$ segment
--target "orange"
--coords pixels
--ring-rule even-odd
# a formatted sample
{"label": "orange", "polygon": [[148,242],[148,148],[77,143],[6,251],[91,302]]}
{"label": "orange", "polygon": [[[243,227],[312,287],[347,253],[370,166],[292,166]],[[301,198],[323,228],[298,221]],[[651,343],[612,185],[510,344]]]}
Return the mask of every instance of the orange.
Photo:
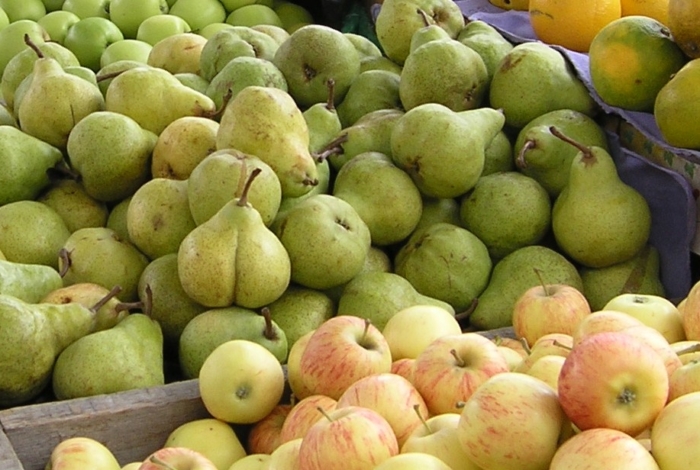
{"label": "orange", "polygon": [[668,11],[668,26],[674,39],[689,58],[700,58],[700,3],[696,0],[669,0]]}
{"label": "orange", "polygon": [[594,37],[605,25],[621,17],[621,4],[619,0],[529,0],[529,14],[531,25],[538,39],[546,43],[563,46],[568,49],[579,52],[588,52],[589,46]]}
{"label": "orange", "polygon": [[638,15],[647,16],[656,20],[668,26],[668,14],[669,0],[621,0],[621,16],[634,16]]}
{"label": "orange", "polygon": [[607,104],[629,110],[637,111],[652,112],[657,93],[688,60],[678,46],[671,38],[669,29],[656,19],[645,16],[626,16],[612,22],[605,26],[594,38],[589,48],[589,67],[593,86],[598,94]]}

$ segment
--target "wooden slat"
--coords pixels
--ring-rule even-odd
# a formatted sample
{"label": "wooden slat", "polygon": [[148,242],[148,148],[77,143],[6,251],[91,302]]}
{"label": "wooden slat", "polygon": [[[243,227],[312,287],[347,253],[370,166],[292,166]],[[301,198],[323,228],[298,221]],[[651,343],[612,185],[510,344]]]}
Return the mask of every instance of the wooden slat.
{"label": "wooden slat", "polygon": [[0,428],[0,469],[7,470],[22,470],[23,468],[8,439],[4,432]]}
{"label": "wooden slat", "polygon": [[90,437],[103,443],[112,451],[122,465],[134,461],[140,461],[163,444],[168,434],[179,425],[194,419],[210,417],[199,396],[198,381],[189,380],[156,387],[99,396],[20,407],[0,412],[0,424],[23,467],[3,466],[5,455],[0,439],[0,468],[14,470],[44,470],[52,449],[63,439],[76,436]]}

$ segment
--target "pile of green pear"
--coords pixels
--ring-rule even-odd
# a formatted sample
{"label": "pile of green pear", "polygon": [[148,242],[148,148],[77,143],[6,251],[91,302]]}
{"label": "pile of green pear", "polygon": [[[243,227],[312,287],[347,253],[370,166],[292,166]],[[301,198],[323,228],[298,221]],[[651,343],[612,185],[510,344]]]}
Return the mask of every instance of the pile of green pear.
{"label": "pile of green pear", "polygon": [[657,250],[648,243],[652,215],[641,194],[620,180],[594,102],[561,53],[541,43],[513,44],[485,22],[467,21],[452,0],[385,0],[376,21],[377,45],[364,37],[312,23],[289,33],[274,25],[261,28],[228,25],[205,39],[194,33],[174,34],[156,43],[146,62],[119,60],[89,74],[70,50],[58,43],[25,36],[24,45],[6,64],[0,82],[3,101],[0,144],[0,408],[21,405],[43,398],[67,399],[160,385],[170,380],[197,378],[202,362],[217,345],[232,339],[246,339],[263,345],[283,363],[293,343],[334,315],[357,315],[381,328],[399,310],[418,304],[438,305],[455,315],[466,330],[487,330],[511,325],[513,303],[527,289],[542,282],[569,284],[583,291],[595,311],[620,292],[663,294]]}

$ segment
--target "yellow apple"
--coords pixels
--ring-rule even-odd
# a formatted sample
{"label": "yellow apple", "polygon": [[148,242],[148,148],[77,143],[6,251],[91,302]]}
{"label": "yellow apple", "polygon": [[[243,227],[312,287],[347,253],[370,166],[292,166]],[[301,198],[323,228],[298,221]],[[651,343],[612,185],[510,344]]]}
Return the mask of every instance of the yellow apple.
{"label": "yellow apple", "polygon": [[658,295],[625,293],[615,296],[604,306],[603,310],[612,310],[624,312],[633,317],[638,319],[643,323],[657,330],[671,343],[685,339],[685,334],[683,326],[682,317],[677,307],[669,300]]}
{"label": "yellow apple", "polygon": [[311,390],[305,386],[300,368],[300,361],[306,346],[313,333],[316,330],[312,330],[301,336],[289,349],[287,360],[287,380],[292,393],[296,399],[300,400],[313,394]]}
{"label": "yellow apple", "polygon": [[497,346],[499,352],[505,359],[507,364],[510,371],[514,371],[518,367],[520,366],[524,359],[522,355],[519,352],[512,348],[507,346],[501,346]]}
{"label": "yellow apple", "polygon": [[139,468],[142,464],[142,462],[131,462],[121,467],[121,470],[138,470]]}
{"label": "yellow apple", "polygon": [[[154,452],[146,458],[139,468],[140,470],[186,469],[191,470],[220,470],[209,459],[202,454],[194,450],[184,447],[163,447]],[[85,467],[94,469],[97,467]]]}
{"label": "yellow apple", "polygon": [[679,367],[671,376],[669,386],[670,391],[669,396],[669,402],[683,395],[700,391],[700,360],[693,360]]}
{"label": "yellow apple", "polygon": [[96,440],[85,437],[75,437],[62,440],[54,447],[50,456],[47,468],[81,469],[120,470],[121,467],[117,460],[110,450],[104,445]]}
{"label": "yellow apple", "polygon": [[549,355],[557,355],[565,357],[568,355],[574,343],[573,336],[562,333],[550,333],[539,338],[532,346],[528,355],[515,370],[515,372],[527,373],[530,367],[541,357]]}
{"label": "yellow apple", "polygon": [[281,444],[271,453],[267,468],[271,470],[302,470],[299,461],[299,451],[303,438],[297,438]]}
{"label": "yellow apple", "polygon": [[164,447],[186,447],[198,451],[214,463],[220,469],[226,469],[236,461],[246,455],[246,451],[232,428],[229,424],[215,418],[205,418],[184,423],[171,432],[167,438]]}
{"label": "yellow apple", "polygon": [[555,392],[557,392],[560,372],[563,365],[567,357],[552,354],[543,356],[536,360],[525,373],[541,380],[550,385]]}
{"label": "yellow apple", "polygon": [[661,469],[670,470],[693,468],[700,459],[700,435],[697,431],[697,424],[700,420],[700,392],[694,392],[682,396],[669,403],[659,414],[651,429],[651,438],[652,454]]}
{"label": "yellow apple", "polygon": [[401,310],[389,319],[381,332],[389,345],[393,361],[405,358],[415,358],[434,340],[442,336],[462,333],[461,327],[453,314],[441,307],[430,305],[414,305]]}
{"label": "yellow apple", "polygon": [[228,470],[267,470],[268,468],[269,461],[271,457],[269,454],[250,454],[235,462],[231,466]]}
{"label": "yellow apple", "polygon": [[417,452],[399,454],[389,458],[374,468],[374,470],[454,470],[440,459],[432,455]]}
{"label": "yellow apple", "polygon": [[670,344],[671,348],[675,351],[682,363],[685,364],[693,360],[700,359],[700,340],[684,340],[676,342]]}

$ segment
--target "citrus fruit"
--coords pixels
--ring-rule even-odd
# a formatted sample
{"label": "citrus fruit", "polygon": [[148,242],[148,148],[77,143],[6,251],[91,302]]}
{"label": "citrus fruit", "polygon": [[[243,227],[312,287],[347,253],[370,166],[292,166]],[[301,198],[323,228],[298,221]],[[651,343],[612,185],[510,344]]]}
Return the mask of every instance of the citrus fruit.
{"label": "citrus fruit", "polygon": [[669,0],[621,0],[621,16],[633,16],[640,15],[650,17],[668,26],[668,10]]}
{"label": "citrus fruit", "polygon": [[532,27],[539,40],[550,44],[559,45],[571,50],[579,52],[588,52],[589,46],[596,34],[608,23],[621,17],[621,5],[620,0],[590,0],[586,1],[572,0],[529,0],[529,16]]}
{"label": "citrus fruit", "polygon": [[700,58],[700,3],[696,0],[669,0],[668,11],[668,26],[674,39],[687,56],[691,58]]}
{"label": "citrus fruit", "polygon": [[593,40],[589,50],[589,68],[593,86],[603,101],[612,106],[635,111],[652,112],[657,93],[680,68],[686,63],[687,59],[676,43],[671,39],[669,29],[659,21],[646,16],[627,16],[616,20],[603,27]]}
{"label": "citrus fruit", "polygon": [[700,58],[690,61],[679,70],[662,88],[657,95],[654,107],[654,117],[664,139],[672,146],[691,149],[700,149]]}

